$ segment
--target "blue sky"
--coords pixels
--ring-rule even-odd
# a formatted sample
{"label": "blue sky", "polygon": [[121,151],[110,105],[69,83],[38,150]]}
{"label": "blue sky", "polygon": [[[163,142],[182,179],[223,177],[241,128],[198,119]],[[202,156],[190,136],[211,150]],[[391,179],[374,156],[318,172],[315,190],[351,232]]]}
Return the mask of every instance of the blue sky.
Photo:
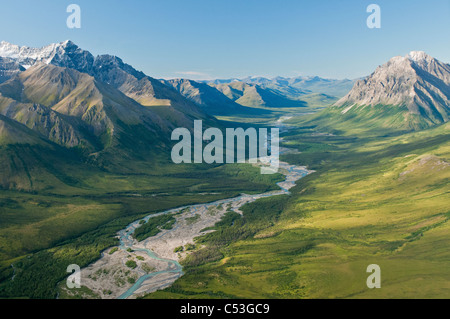
{"label": "blue sky", "polygon": [[[422,50],[445,62],[450,63],[450,0],[395,0],[381,1],[341,0],[337,1],[327,0],[304,1],[298,0],[148,0],[110,1],[16,0],[1,3],[0,39],[17,44],[40,47],[50,43],[59,42],[70,39],[93,54],[114,54],[148,75],[159,78],[182,77],[196,79],[243,77],[251,75],[271,77],[278,76],[316,75],[331,78],[354,78],[368,75],[379,65],[396,55],[405,55],[412,50]],[[66,25],[66,7],[73,2],[81,7],[81,29],[68,29]],[[366,25],[366,8],[373,2],[381,7],[381,29],[369,29]]]}

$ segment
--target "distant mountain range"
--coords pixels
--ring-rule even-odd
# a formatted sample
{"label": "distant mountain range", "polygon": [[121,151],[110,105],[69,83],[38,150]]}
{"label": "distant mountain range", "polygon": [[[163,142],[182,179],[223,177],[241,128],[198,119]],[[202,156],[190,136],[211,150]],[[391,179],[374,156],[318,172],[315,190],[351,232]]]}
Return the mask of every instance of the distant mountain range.
{"label": "distant mountain range", "polygon": [[322,107],[331,105],[350,90],[354,82],[350,80],[335,80],[323,79],[318,77],[285,79],[281,78],[270,79],[249,77],[250,78],[207,81],[196,81],[184,79],[160,80],[166,84],[173,87],[186,98],[200,106],[205,112],[215,115],[229,115],[262,113],[262,109],[309,107]]}
{"label": "distant mountain range", "polygon": [[243,82],[249,84],[255,84],[260,86],[260,87],[273,90],[295,98],[301,95],[315,93],[321,93],[332,96],[341,97],[348,93],[355,82],[355,80],[343,79],[345,80],[328,79],[315,76],[301,76],[292,78],[278,77],[270,79],[263,77],[249,77],[241,79],[216,80],[210,82],[214,84],[228,84],[234,82]]}
{"label": "distant mountain range", "polygon": [[405,57],[394,57],[368,77],[357,81],[324,79],[319,77],[274,78],[270,79],[258,77],[200,82],[186,79],[158,80],[138,71],[115,56],[105,55],[94,56],[69,40],[41,48],[22,47],[5,42],[0,42],[0,143],[36,143],[40,145],[57,145],[68,148],[76,148],[91,158],[99,159],[102,154],[136,154],[167,147],[171,130],[175,127],[192,127],[194,119],[204,119],[207,123],[215,123],[214,115],[252,115],[282,107],[298,107],[334,105],[326,110],[325,121],[352,121],[359,124],[376,120],[379,126],[409,128],[422,128],[448,121],[450,101],[450,66],[431,57],[422,52],[412,52]]}
{"label": "distant mountain range", "polygon": [[276,77],[272,79],[261,77],[249,77],[241,79],[231,79],[207,81],[209,85],[215,87],[228,97],[233,100],[242,105],[250,107],[266,107],[270,108],[287,107],[301,107],[310,106],[315,107],[319,106],[324,107],[332,104],[347,93],[352,87],[355,81],[346,79],[342,80],[326,79],[315,76],[313,77],[300,77],[290,78]]}
{"label": "distant mountain range", "polygon": [[187,79],[174,79],[172,80],[160,80],[165,84],[172,87],[189,100],[197,105],[208,114],[217,115],[244,115],[254,113],[258,113],[258,110],[254,110],[237,103],[223,94],[216,88],[209,85],[208,84]]}
{"label": "distant mountain range", "polygon": [[250,78],[244,79],[238,85],[234,80],[217,80],[223,84],[197,82],[187,79],[165,80],[158,80],[148,76],[122,61],[119,57],[108,55],[102,55],[95,57],[88,51],[82,49],[72,42],[68,40],[63,42],[46,46],[42,48],[33,48],[11,44],[5,41],[0,42],[0,84],[31,67],[40,63],[73,69],[91,76],[96,80],[112,86],[143,106],[152,107],[152,111],[156,113],[162,118],[177,126],[187,126],[194,118],[204,118],[209,115],[245,115],[260,114],[266,112],[260,108],[269,108],[317,106],[324,106],[332,104],[347,92],[353,82],[349,80],[342,81],[322,79],[317,77],[288,79],[276,78],[272,80],[261,78]]}
{"label": "distant mountain range", "polygon": [[264,88],[259,85],[242,82],[233,82],[226,84],[209,84],[221,92],[230,99],[239,104],[250,107],[265,107],[269,108],[290,107],[306,107],[307,103],[299,99],[290,98],[283,94],[268,88]]}

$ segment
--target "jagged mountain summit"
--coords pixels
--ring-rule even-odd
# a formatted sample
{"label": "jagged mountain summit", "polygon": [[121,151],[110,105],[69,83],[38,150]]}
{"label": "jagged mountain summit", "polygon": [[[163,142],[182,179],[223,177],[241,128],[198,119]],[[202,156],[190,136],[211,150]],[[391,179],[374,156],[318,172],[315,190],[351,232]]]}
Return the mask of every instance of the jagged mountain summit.
{"label": "jagged mountain summit", "polygon": [[[417,128],[421,128],[449,121],[450,111],[450,65],[442,62],[421,51],[413,51],[407,55],[394,57],[385,64],[379,67],[367,78],[357,81],[351,91],[344,97],[334,104],[341,109],[341,114],[354,115],[361,112],[366,113],[370,112],[374,116],[381,116],[385,113],[392,113],[393,109],[398,114],[403,114],[403,125]],[[391,106],[390,110],[386,110],[386,106]],[[400,124],[397,118],[396,125]]]}
{"label": "jagged mountain summit", "polygon": [[21,72],[25,71],[25,68],[18,63],[12,59],[4,57],[0,57],[0,83],[1,83],[16,75]]}
{"label": "jagged mountain summit", "polygon": [[0,157],[4,164],[0,172],[0,188],[29,190],[45,188],[49,184],[55,185],[60,182],[76,185],[77,177],[68,177],[67,172],[92,170],[97,172],[132,173],[147,171],[148,167],[161,161],[165,163],[170,155],[171,133],[175,127],[192,127],[195,119],[203,119],[206,125],[216,125],[216,120],[173,88],[135,69],[117,57],[110,55],[93,56],[89,51],[81,49],[70,40],[40,48],[23,47],[4,42],[0,42]]}
{"label": "jagged mountain summit", "polygon": [[[175,122],[179,126],[187,126],[189,122],[186,117],[205,118],[205,113],[211,115],[252,114],[256,112],[255,107],[302,107],[311,104],[302,99],[314,101],[319,100],[321,104],[331,104],[348,91],[348,85],[354,82],[348,81],[328,80],[316,77],[310,78],[293,78],[287,79],[279,77],[270,80],[262,77],[252,77],[239,81],[235,80],[225,81],[217,80],[223,85],[209,84],[216,87],[211,89],[195,81],[187,80],[181,85],[174,82],[159,80],[153,78],[125,63],[118,57],[111,55],[100,55],[95,57],[88,51],[80,49],[73,41],[68,40],[60,43],[53,44],[40,48],[34,48],[16,45],[6,42],[0,42],[0,56],[19,65],[24,70],[37,63],[49,64],[61,67],[71,68],[90,75],[103,82],[113,86],[142,105],[153,107],[164,107],[164,110],[155,110],[163,117]],[[247,89],[242,91],[239,101],[233,98],[229,101],[219,94],[228,89],[220,86],[236,86],[238,82],[245,83]],[[16,71],[6,71],[2,73],[0,64],[0,83],[14,75]],[[319,92],[311,97],[306,95]]]}
{"label": "jagged mountain summit", "polygon": [[25,46],[20,46],[13,44],[4,41],[0,42],[0,56],[10,58],[14,60],[25,68],[27,68],[38,62],[77,69],[78,71],[88,73],[91,71],[94,60],[94,56],[89,52],[81,49],[69,39],[63,42],[51,44],[41,48],[33,48]]}
{"label": "jagged mountain summit", "polygon": [[125,63],[118,57],[106,54],[95,57],[89,52],[80,48],[70,40],[59,43],[49,45],[42,48],[33,48],[11,44],[5,41],[0,42],[0,57],[8,58],[20,64],[23,68],[27,68],[38,63],[43,63],[73,69],[90,75],[102,82],[111,85],[144,106],[163,106],[165,110],[155,110],[163,117],[173,122],[176,126],[189,125],[193,118],[205,119],[209,117],[202,110],[171,87],[166,85]]}
{"label": "jagged mountain summit", "polygon": [[[47,172],[50,179],[59,175],[48,169],[54,163],[64,166],[69,157],[76,167],[89,163],[97,168],[120,172],[134,171],[137,166],[144,167],[159,160],[167,161],[171,142],[171,131],[177,127],[192,127],[195,119],[203,119],[206,126],[216,126],[216,119],[207,114],[196,104],[186,98],[172,87],[141,72],[112,55],[102,55],[95,57],[88,51],[81,49],[70,40],[40,48],[22,47],[4,42],[0,44],[0,158],[9,159],[0,174],[0,187],[30,189],[43,184],[33,177],[39,176],[40,172]],[[33,173],[27,170],[33,166]],[[147,164],[135,164],[141,161]]]}
{"label": "jagged mountain summit", "polygon": [[210,81],[204,81],[211,86],[216,88],[229,98],[241,105],[251,107],[275,108],[280,107],[326,107],[331,105],[350,91],[355,81],[346,79],[340,80],[323,78],[316,76],[281,77],[268,78],[264,77],[250,76],[245,78],[239,79],[235,78]]}

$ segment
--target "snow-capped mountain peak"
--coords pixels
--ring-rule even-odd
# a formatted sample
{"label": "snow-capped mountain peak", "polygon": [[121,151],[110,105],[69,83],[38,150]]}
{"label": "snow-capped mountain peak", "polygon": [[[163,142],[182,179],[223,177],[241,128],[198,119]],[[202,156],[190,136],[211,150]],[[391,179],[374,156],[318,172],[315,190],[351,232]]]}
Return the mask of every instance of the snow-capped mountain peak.
{"label": "snow-capped mountain peak", "polygon": [[23,64],[33,64],[38,61],[44,61],[48,59],[56,49],[56,48],[62,44],[51,44],[41,48],[32,48],[25,46],[21,46],[2,41],[0,44],[0,56],[15,59],[18,63]]}
{"label": "snow-capped mountain peak", "polygon": [[83,72],[89,72],[95,58],[89,52],[81,49],[69,39],[60,43],[55,43],[39,48],[34,48],[12,44],[4,41],[0,42],[0,57],[5,57],[13,59],[18,63],[26,68],[37,63],[53,64],[64,67],[75,68]]}
{"label": "snow-capped mountain peak", "polygon": [[430,61],[434,59],[423,51],[411,51],[407,56],[408,59],[414,62],[417,62]]}

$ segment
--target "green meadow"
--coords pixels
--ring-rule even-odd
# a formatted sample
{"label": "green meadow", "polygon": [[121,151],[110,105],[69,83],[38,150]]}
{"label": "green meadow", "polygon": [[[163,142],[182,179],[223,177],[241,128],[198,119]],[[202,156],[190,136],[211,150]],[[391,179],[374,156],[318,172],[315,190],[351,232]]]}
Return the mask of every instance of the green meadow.
{"label": "green meadow", "polygon": [[[274,197],[260,200],[243,207],[244,216],[230,216],[215,226],[217,231],[196,239],[196,250],[183,261],[186,274],[167,289],[150,294],[145,298],[427,298],[450,298],[450,237],[449,181],[450,175],[450,140],[449,125],[445,124],[432,129],[408,133],[387,128],[379,131],[350,126],[335,128],[311,125],[310,118],[296,117],[290,121],[296,126],[284,138],[284,145],[296,149],[302,153],[285,155],[282,159],[294,164],[307,165],[316,172],[298,181],[290,196]],[[366,270],[369,264],[378,264],[381,269],[381,289],[369,289],[365,283],[369,274]]]}
{"label": "green meadow", "polygon": [[281,180],[281,175],[260,175],[259,168],[248,165],[179,165],[156,162],[151,164],[135,162],[138,174],[126,173],[113,173],[88,166],[83,169],[76,166],[58,167],[59,171],[77,182],[67,184],[60,180],[56,183],[52,180],[43,180],[40,190],[0,191],[0,287],[0,297],[56,298],[57,294],[57,284],[67,276],[66,267],[71,264],[77,264],[83,267],[99,258],[102,251],[119,243],[115,234],[129,223],[147,215],[172,208],[191,204],[209,202],[224,198],[236,196],[245,191],[258,193],[277,188],[275,183]]}
{"label": "green meadow", "polygon": [[[290,130],[284,134],[283,145],[300,152],[283,155],[282,160],[299,165],[306,165],[315,172],[297,182],[290,195],[265,198],[242,207],[243,217],[230,211],[213,227],[216,231],[197,238],[188,255],[182,262],[185,274],[167,289],[150,294],[145,298],[446,298],[450,297],[449,240],[449,191],[450,135],[447,124],[417,132],[379,127],[375,118],[373,126],[336,124],[331,117],[327,122],[316,115],[307,116],[291,112]],[[151,163],[140,161],[124,162],[120,169],[111,171],[89,165],[49,164],[40,173],[28,168],[23,176],[35,188],[0,192],[0,297],[54,298],[58,296],[58,286],[67,276],[66,267],[70,264],[85,266],[99,258],[102,251],[118,244],[115,234],[129,223],[150,214],[176,207],[236,196],[242,192],[258,193],[278,188],[275,183],[282,179],[280,175],[261,175],[258,168],[247,165],[173,165],[161,158]],[[381,268],[381,289],[368,289],[366,267],[377,263]],[[134,235],[145,238],[158,231],[158,225],[149,222]],[[252,119],[228,118],[230,125],[247,127]],[[269,124],[275,117],[256,120],[261,124]],[[22,159],[27,153],[14,150]],[[170,227],[170,219],[160,221]]]}

